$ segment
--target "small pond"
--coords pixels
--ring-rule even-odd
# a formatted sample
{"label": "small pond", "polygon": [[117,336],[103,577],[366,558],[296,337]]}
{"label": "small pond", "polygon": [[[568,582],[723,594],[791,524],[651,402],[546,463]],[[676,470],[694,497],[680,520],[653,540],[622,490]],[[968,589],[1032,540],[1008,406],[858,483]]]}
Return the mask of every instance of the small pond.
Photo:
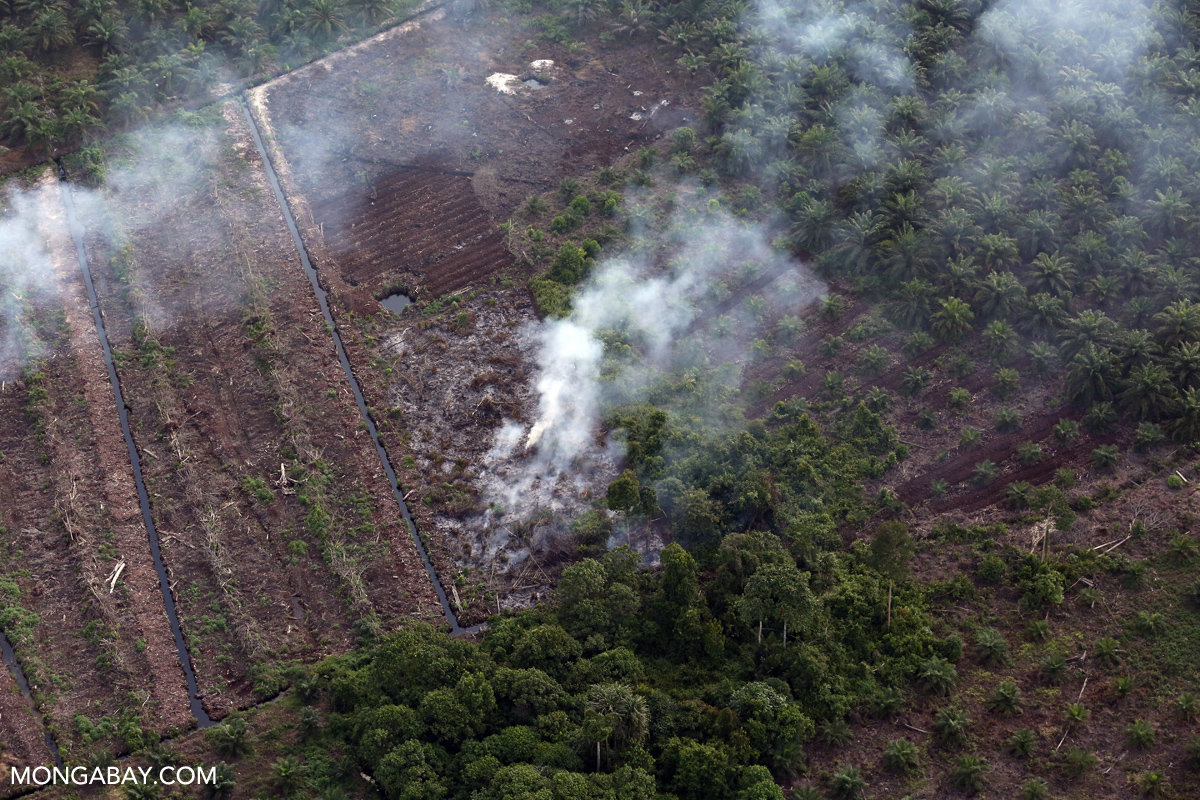
{"label": "small pond", "polygon": [[384,298],[379,302],[387,309],[395,313],[400,313],[408,306],[412,304],[412,300],[407,295],[400,293],[395,293]]}

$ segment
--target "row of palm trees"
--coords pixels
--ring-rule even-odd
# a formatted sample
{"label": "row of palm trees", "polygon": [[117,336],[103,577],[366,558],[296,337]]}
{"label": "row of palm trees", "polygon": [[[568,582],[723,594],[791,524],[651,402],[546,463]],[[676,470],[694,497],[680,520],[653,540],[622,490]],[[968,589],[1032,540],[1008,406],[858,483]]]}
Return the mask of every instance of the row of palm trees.
{"label": "row of palm trees", "polygon": [[[79,140],[109,119],[124,123],[147,117],[154,104],[201,92],[218,81],[229,64],[247,76],[290,62],[301,62],[321,53],[342,35],[381,24],[414,3],[403,0],[236,0],[232,2],[149,0],[119,3],[114,0],[0,0],[0,136],[11,145],[29,145],[46,150]],[[101,61],[94,79],[61,78],[80,49],[93,53]]]}

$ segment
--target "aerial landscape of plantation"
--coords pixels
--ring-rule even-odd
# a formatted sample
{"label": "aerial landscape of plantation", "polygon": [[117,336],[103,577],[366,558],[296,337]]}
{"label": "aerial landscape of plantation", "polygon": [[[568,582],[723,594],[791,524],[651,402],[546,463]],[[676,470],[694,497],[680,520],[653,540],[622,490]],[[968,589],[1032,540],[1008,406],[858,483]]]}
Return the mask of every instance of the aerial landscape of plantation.
{"label": "aerial landscape of plantation", "polygon": [[1200,798],[1200,2],[1176,0],[132,0],[0,0],[0,758],[0,798],[384,798],[392,800],[934,800],[961,798]]}

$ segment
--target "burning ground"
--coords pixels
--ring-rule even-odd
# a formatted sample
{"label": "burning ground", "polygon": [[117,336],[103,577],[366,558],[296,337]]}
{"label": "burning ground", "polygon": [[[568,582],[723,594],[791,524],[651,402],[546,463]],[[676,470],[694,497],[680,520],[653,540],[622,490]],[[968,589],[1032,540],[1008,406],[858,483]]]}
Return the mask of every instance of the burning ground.
{"label": "burning ground", "polygon": [[[495,611],[518,586],[522,602],[550,583],[543,560],[558,561],[572,551],[565,525],[590,506],[579,465],[541,481],[561,485],[552,504],[531,493],[508,505],[503,525],[495,520],[498,502],[482,525],[480,514],[515,467],[487,462],[495,430],[505,420],[533,419],[537,406],[530,380],[533,347],[527,329],[537,318],[527,291],[519,286],[531,273],[531,263],[512,257],[500,225],[525,198],[556,186],[560,179],[600,165],[687,119],[691,93],[684,76],[657,67],[644,44],[608,47],[589,37],[581,50],[547,44],[536,53],[527,51],[519,26],[507,23],[461,31],[434,15],[359,47],[351,59],[313,65],[255,90],[251,101],[345,338],[348,350],[436,565],[477,619]],[[485,78],[496,72],[543,79],[545,87],[497,91]],[[383,311],[377,300],[398,290],[415,298],[418,304],[399,317]],[[595,485],[606,485],[617,465],[611,456],[596,463]]]}

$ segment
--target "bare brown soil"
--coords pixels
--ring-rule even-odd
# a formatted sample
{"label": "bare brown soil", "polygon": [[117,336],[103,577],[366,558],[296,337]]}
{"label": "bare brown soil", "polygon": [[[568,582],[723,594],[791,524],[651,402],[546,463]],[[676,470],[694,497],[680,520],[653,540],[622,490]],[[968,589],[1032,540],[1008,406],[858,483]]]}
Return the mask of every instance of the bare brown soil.
{"label": "bare brown soil", "polygon": [[122,354],[119,368],[177,604],[206,706],[215,718],[274,691],[279,661],[312,659],[349,649],[363,632],[390,630],[412,614],[424,618],[437,613],[437,602],[358,416],[316,304],[236,103],[229,103],[204,182],[178,188],[168,204],[133,195],[106,197],[108,215],[126,221],[129,246],[117,249],[96,229],[88,243],[113,347]]}
{"label": "bare brown soil", "polygon": [[[53,755],[42,737],[38,723],[7,668],[0,665],[0,738],[6,746],[0,752],[0,770],[6,777],[11,775],[10,769],[49,764],[53,764]],[[0,789],[0,797],[10,797],[22,790],[19,786],[15,787],[8,780]]]}
{"label": "bare brown soil", "polygon": [[[586,169],[594,168],[687,119],[692,98],[676,72],[659,67],[647,42],[608,47],[589,36],[575,53],[549,42],[527,50],[528,30],[494,16],[464,31],[437,12],[361,44],[354,53],[317,62],[253,90],[253,106],[276,149],[275,158],[315,263],[342,306],[366,314],[372,295],[399,284],[421,299],[431,299],[509,268],[513,261],[499,248],[498,226],[522,200]],[[514,94],[501,93],[484,81],[493,72],[531,76],[530,63],[541,58],[555,63],[536,72],[552,81],[541,90],[519,85]],[[646,120],[630,120],[661,99],[671,103]]]}
{"label": "bare brown soil", "polygon": [[[5,380],[0,396],[0,491],[6,499],[0,509],[0,528],[5,534],[0,554],[0,573],[12,582],[3,602],[12,619],[24,620],[8,630],[45,721],[68,758],[96,747],[119,748],[120,744],[103,735],[93,745],[83,741],[74,721],[77,714],[93,722],[132,713],[145,728],[167,734],[189,722],[186,691],[137,507],[133,479],[58,188],[53,172],[48,169],[36,188],[38,217],[58,282],[57,290],[31,300],[30,320],[43,347],[39,360],[25,367],[24,377]],[[10,744],[10,753],[33,764],[51,763],[39,729],[5,670],[5,690],[0,713],[0,740]],[[118,582],[110,581],[118,565],[123,565]]]}
{"label": "bare brown soil", "polygon": [[390,284],[399,288],[418,287],[432,297],[452,293],[490,274],[510,268],[513,264],[499,231],[475,195],[469,177],[431,173],[425,170],[398,170],[372,184],[372,195],[364,195],[361,190],[352,190],[319,206],[314,214],[318,220],[329,220],[324,239],[349,284],[380,287],[377,292]]}

